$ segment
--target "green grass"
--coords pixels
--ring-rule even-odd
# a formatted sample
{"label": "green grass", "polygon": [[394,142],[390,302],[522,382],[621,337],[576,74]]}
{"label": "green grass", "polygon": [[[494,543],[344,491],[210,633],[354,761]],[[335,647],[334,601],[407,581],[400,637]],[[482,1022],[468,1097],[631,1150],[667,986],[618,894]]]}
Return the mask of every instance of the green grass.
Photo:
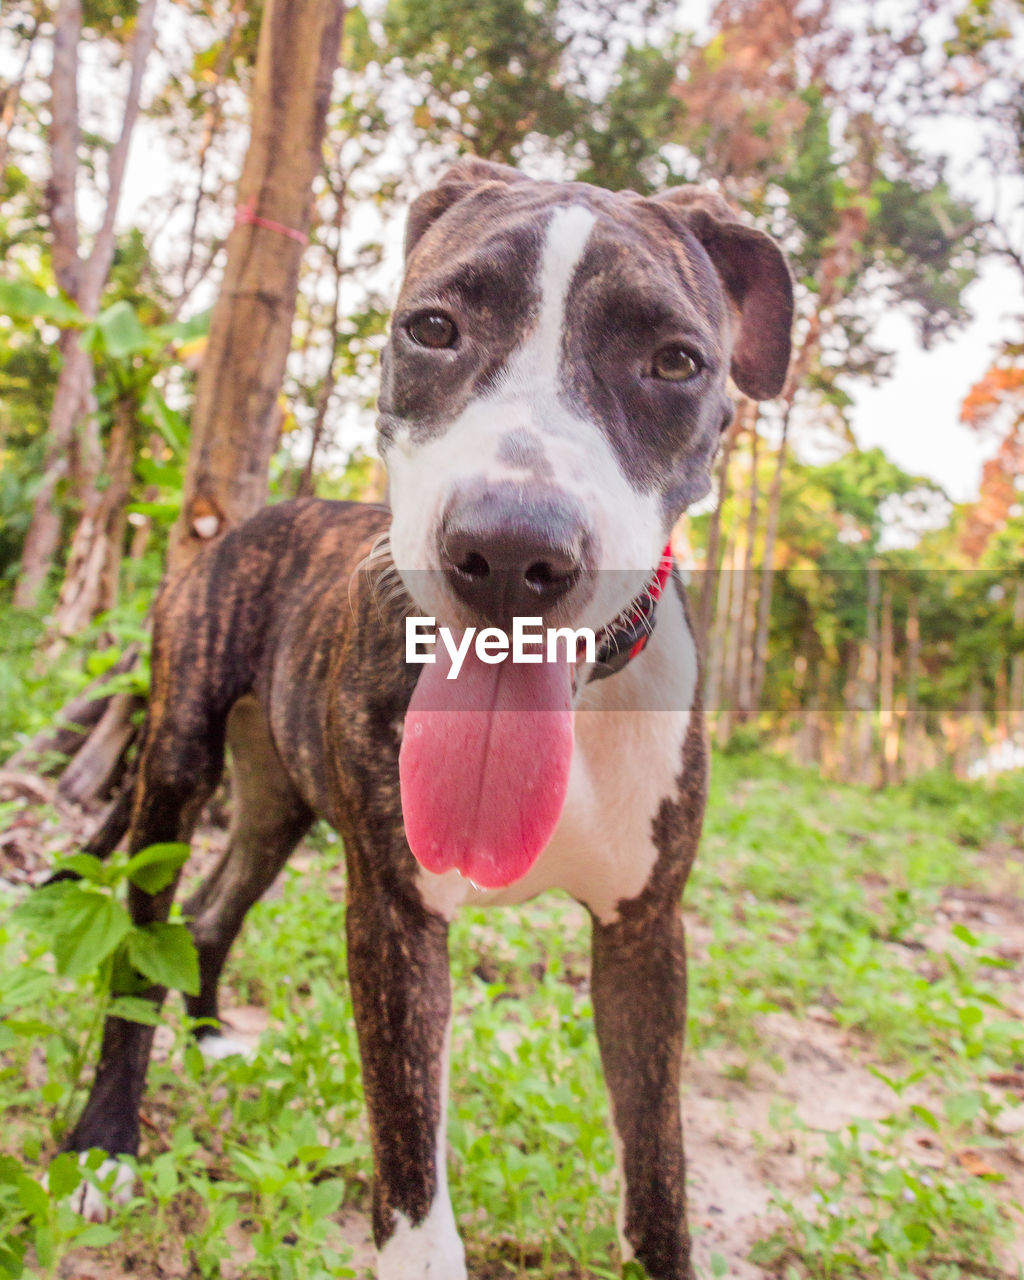
{"label": "green grass", "polygon": [[[950,1280],[975,1276],[1014,1276],[1010,1235],[1019,1223],[1000,1118],[1015,1096],[993,1081],[1024,1071],[1024,1028],[1006,1009],[1020,999],[1021,963],[1002,947],[1001,924],[937,915],[955,893],[1001,895],[1010,906],[1024,896],[1024,779],[1012,778],[990,790],[933,778],[882,794],[822,783],[814,774],[755,756],[717,760],[705,837],[686,903],[692,942],[689,1060],[718,1064],[741,1091],[746,1080],[785,1082],[785,1057],[768,1032],[779,1011],[806,1027],[823,1019],[860,1069],[875,1072],[886,1114],[856,1118],[832,1131],[780,1104],[761,1132],[743,1135],[750,1153],[787,1144],[799,1154],[799,1175],[778,1186],[752,1255],[756,1274],[788,1280]],[[95,978],[55,978],[46,945],[0,909],[0,1050],[0,1276],[24,1274],[1,1241],[27,1247],[28,1275],[52,1275],[81,1248],[146,1278],[162,1273],[216,1275],[230,1258],[234,1274],[270,1279],[348,1275],[347,1210],[367,1210],[370,1166],[344,955],[344,909],[337,841],[321,830],[304,870],[286,872],[282,894],[255,908],[229,968],[225,1004],[264,1006],[270,1021],[255,1062],[231,1060],[204,1069],[173,1001],[168,1007],[170,1047],[151,1069],[138,1196],[105,1227],[86,1227],[35,1183],[81,1096]],[[456,1002],[449,1134],[451,1192],[476,1276],[617,1276],[613,1162],[588,991],[588,928],[575,904],[553,896],[516,910],[465,912],[451,930]],[[697,1240],[705,1276],[728,1276],[731,1263]],[[57,1190],[73,1185],[78,1169],[57,1165]]]}

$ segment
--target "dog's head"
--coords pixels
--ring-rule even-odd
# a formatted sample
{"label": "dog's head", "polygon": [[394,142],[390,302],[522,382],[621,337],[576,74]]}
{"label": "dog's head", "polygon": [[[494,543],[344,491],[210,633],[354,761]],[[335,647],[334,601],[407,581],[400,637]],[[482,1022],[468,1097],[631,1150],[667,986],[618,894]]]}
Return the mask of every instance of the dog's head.
{"label": "dog's head", "polygon": [[751,398],[773,397],[783,386],[790,350],[793,288],[785,261],[773,239],[740,223],[722,199],[698,188],[681,188],[652,199],[575,183],[535,182],[504,166],[467,160],[412,206],[406,238],[407,268],[383,362],[378,440],[389,471],[393,514],[391,555],[419,607],[451,625],[505,624],[515,614],[540,615],[552,623],[601,628],[629,603],[657,563],[670,528],[684,509],[709,491],[713,456],[732,411],[725,387],[728,375]]}

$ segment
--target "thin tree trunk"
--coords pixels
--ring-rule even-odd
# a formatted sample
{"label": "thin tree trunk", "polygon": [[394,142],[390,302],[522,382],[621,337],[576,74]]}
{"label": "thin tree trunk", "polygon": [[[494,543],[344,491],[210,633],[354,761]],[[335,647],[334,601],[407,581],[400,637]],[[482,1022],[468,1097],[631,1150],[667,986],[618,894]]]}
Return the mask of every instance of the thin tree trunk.
{"label": "thin tree trunk", "polygon": [[[77,69],[82,22],[81,0],[59,0],[54,18],[49,137],[50,175],[47,191],[51,237],[51,259],[57,283],[66,294],[77,298],[81,263],[78,256],[77,177],[79,131]],[[22,554],[20,572],[12,600],[16,608],[33,609],[50,570],[60,540],[60,519],[56,508],[57,488],[66,475],[71,432],[90,380],[87,355],[80,350],[75,333],[69,330],[61,335],[60,346],[63,359],[50,416],[47,451]]]}
{"label": "thin tree trunk", "polygon": [[898,727],[895,716],[895,665],[892,588],[887,582],[882,592],[880,635],[879,722],[882,757],[881,782],[886,786],[894,784],[898,779]]}
{"label": "thin tree trunk", "polygon": [[727,432],[723,441],[718,471],[718,499],[709,521],[708,539],[704,573],[697,612],[699,642],[706,646],[715,605],[716,589],[719,585],[719,571],[718,556],[721,537],[721,523],[723,510],[728,494],[728,472],[736,441],[743,430],[748,408],[754,403],[745,399],[738,407],[734,420]]}
{"label": "thin tree trunk", "polygon": [[44,775],[60,772],[66,765],[66,757],[73,756],[102,717],[114,695],[99,692],[110,678],[130,671],[138,659],[139,645],[133,644],[127,648],[122,656],[110,670],[90,683],[86,688],[62,709],[57,724],[42,731],[10,758],[6,768],[27,768]]}
{"label": "thin tree trunk", "polygon": [[47,191],[51,237],[51,258],[58,286],[71,297],[77,297],[80,271],[77,196],[78,147],[80,138],[78,100],[78,50],[81,36],[82,18],[81,0],[58,0],[55,17],[50,108],[51,119],[48,141],[51,172]]}
{"label": "thin tree trunk", "polygon": [[906,777],[913,777],[919,769],[920,761],[918,749],[919,743],[919,688],[920,642],[919,605],[917,593],[911,590],[908,600],[908,610],[906,631],[907,647],[906,676],[906,710],[904,763]]}
{"label": "thin tree trunk", "polygon": [[118,575],[125,534],[125,510],[131,491],[135,428],[135,404],[127,398],[116,404],[107,455],[105,488],[93,490],[72,541],[65,578],[55,611],[53,628],[57,641],[75,634],[99,613],[109,610],[116,603]]}
{"label": "thin tree trunk", "polygon": [[20,570],[13,597],[15,608],[33,609],[38,602],[40,592],[48,576],[60,542],[61,520],[58,502],[58,490],[68,473],[72,433],[82,405],[87,402],[92,380],[91,361],[70,330],[61,336],[64,359],[58,379],[48,426],[49,443],[40,482],[33,501],[33,510],[22,551]]}
{"label": "thin tree trunk", "polygon": [[196,194],[193,204],[185,259],[181,274],[181,288],[175,307],[176,314],[194,290],[202,275],[192,282],[191,277],[197,244],[199,219],[205,195],[205,173],[210,151],[221,123],[221,84],[227,71],[240,19],[245,9],[245,0],[233,0],[228,27],[221,50],[212,72],[211,98],[203,118],[197,161]]}
{"label": "thin tree trunk", "polygon": [[759,455],[758,415],[756,406],[751,426],[750,463],[750,479],[744,555],[737,622],[735,666],[733,670],[731,704],[736,723],[746,723],[750,714],[750,681],[752,658],[750,647],[751,629],[750,606],[751,608],[759,497],[758,459]]}
{"label": "thin tree trunk", "polygon": [[861,661],[858,673],[859,732],[857,750],[859,779],[864,782],[874,781],[874,744],[876,740],[875,725],[879,663],[879,566],[872,560],[867,569],[867,635],[861,650]]}
{"label": "thin tree trunk", "polygon": [[144,700],[136,694],[121,691],[111,698],[89,740],[90,751],[79,751],[62,775],[57,789],[64,798],[82,804],[99,797],[110,791],[125,766],[125,752],[138,733],[134,722],[136,715],[144,705]]}
{"label": "thin tree trunk", "polygon": [[840,733],[840,746],[841,776],[843,781],[851,781],[856,777],[855,756],[857,737],[858,711],[858,671],[861,659],[860,654],[861,645],[852,641],[847,645],[846,675],[843,691],[843,708]]}
{"label": "thin tree trunk", "polygon": [[[1011,663],[1009,700],[1010,704],[1010,725],[1012,738],[1018,742],[1024,742],[1024,653],[1018,652],[1013,657]],[[1024,578],[1018,577],[1014,597],[1013,620],[1015,631],[1019,634],[1024,628]]]}
{"label": "thin tree trunk", "polygon": [[714,626],[706,644],[708,675],[706,699],[709,721],[716,717],[719,709],[719,698],[725,662],[725,655],[731,594],[735,575],[732,570],[731,560],[734,548],[727,542],[723,552],[721,568],[715,574],[718,581],[718,590]]}
{"label": "thin tree trunk", "polygon": [[995,667],[994,680],[994,729],[996,741],[1001,743],[1007,740],[1010,734],[1010,715],[1008,665],[1004,660],[1000,659]]}
{"label": "thin tree trunk", "polygon": [[327,337],[329,352],[327,364],[317,401],[314,421],[311,434],[310,450],[296,489],[296,497],[309,496],[314,492],[314,464],[324,436],[327,415],[336,383],[335,371],[341,322],[341,294],[343,274],[342,257],[342,224],[344,219],[347,183],[343,180],[332,188],[335,199],[335,213],[333,222],[335,238],[331,259],[334,281],[331,321]]}
{"label": "thin tree trunk", "polygon": [[751,710],[755,716],[760,709],[766,675],[769,634],[775,570],[774,560],[781,506],[782,488],[788,444],[788,437],[793,405],[791,397],[785,404],[782,423],[782,432],[769,497],[758,607],[757,625],[753,649],[751,689]]}
{"label": "thin tree trunk", "polygon": [[[340,50],[343,7],[341,0],[269,0],[264,11],[255,76],[252,135],[237,193],[240,218],[229,240],[224,280],[213,312],[209,337],[198,383],[182,513],[173,531],[168,570],[173,573],[189,562],[205,542],[220,536],[257,511],[266,501],[269,461],[278,442],[276,403],[288,353],[300,262],[311,217],[313,181],[320,168],[320,153],[331,86]],[[280,92],[281,85],[307,85],[311,93]]]}
{"label": "thin tree trunk", "polygon": [[39,27],[38,19],[34,19],[31,31],[24,37],[23,54],[21,64],[14,78],[7,87],[2,97],[2,108],[0,108],[0,186],[3,185],[8,159],[10,134],[14,123],[22,90],[32,55],[35,41]]}
{"label": "thin tree trunk", "polygon": [[[96,316],[115,250],[115,225],[131,138],[137,120],[143,72],[153,43],[157,0],[142,0],[137,12],[130,76],[120,134],[109,155],[107,199],[102,221],[89,257],[83,262],[79,254],[79,227],[77,215],[77,153],[79,137],[77,73],[82,16],[80,0],[60,0],[55,26],[51,100],[50,152],[51,156],[50,217],[54,269],[58,282],[88,318]],[[66,476],[74,428],[92,387],[92,365],[75,332],[67,330],[61,339],[65,359],[58,380],[48,428],[48,450],[24,548],[15,604],[23,608],[33,608],[53,562],[59,542],[60,526],[55,504],[59,482]],[[96,475],[84,476],[87,491],[95,485]]]}
{"label": "thin tree trunk", "polygon": [[971,683],[968,710],[968,722],[964,736],[964,746],[960,771],[961,776],[969,776],[969,767],[983,756],[985,743],[983,707],[983,689],[980,675],[975,673]]}

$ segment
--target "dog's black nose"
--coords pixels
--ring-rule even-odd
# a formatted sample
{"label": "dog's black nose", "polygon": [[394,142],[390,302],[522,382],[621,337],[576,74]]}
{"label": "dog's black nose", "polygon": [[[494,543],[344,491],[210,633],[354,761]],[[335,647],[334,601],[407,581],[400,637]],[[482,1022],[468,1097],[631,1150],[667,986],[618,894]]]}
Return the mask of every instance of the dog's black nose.
{"label": "dog's black nose", "polygon": [[446,578],[455,596],[490,623],[507,629],[515,616],[544,616],[576,586],[584,572],[589,535],[579,505],[565,495],[526,493],[517,486],[499,486],[468,497],[457,498],[449,507],[442,524],[440,543],[441,559]]}

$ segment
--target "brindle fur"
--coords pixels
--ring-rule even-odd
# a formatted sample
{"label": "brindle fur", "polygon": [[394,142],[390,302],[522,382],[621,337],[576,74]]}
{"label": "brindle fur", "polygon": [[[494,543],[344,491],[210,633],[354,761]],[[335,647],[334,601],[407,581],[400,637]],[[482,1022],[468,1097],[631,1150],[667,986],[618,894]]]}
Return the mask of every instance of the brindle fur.
{"label": "brindle fur", "polygon": [[[227,851],[185,908],[200,955],[201,991],[186,1001],[191,1015],[216,1021],[218,976],[249,908],[270,885],[315,817],[329,822],[343,836],[348,880],[348,960],[374,1156],[373,1235],[379,1250],[394,1238],[400,1217],[415,1230],[438,1203],[437,1137],[444,1106],[442,1074],[451,1003],[446,920],[423,902],[422,875],[404,835],[398,764],[402,726],[420,668],[404,661],[404,617],[412,605],[385,550],[392,515],[383,507],[308,499],[269,508],[204,552],[161,593],[155,613],[151,698],[130,819],[129,849],[190,838],[202,807],[217,784],[230,746],[235,808]],[[723,388],[730,349],[734,378],[751,395],[776,394],[785,372],[792,299],[786,267],[767,238],[734,223],[717,198],[676,192],[654,201],[574,184],[570,194],[555,184],[527,184],[511,169],[469,161],[412,206],[407,241],[412,253],[384,366],[379,431],[385,448],[405,429],[413,445],[441,433],[461,406],[487,389],[536,315],[540,296],[516,263],[540,252],[542,212],[568,197],[617,221],[596,225],[570,305],[578,323],[576,352],[565,356],[562,391],[600,424],[632,485],[659,492],[667,528],[686,504],[706,491],[717,435],[732,411]],[[624,1241],[654,1280],[693,1280],[679,1099],[687,973],[680,899],[697,847],[706,795],[707,755],[698,679],[674,786],[650,822],[653,865],[642,891],[592,923],[592,988],[596,1029],[624,1164]],[[153,1029],[110,1017],[91,1094],[67,1147],[134,1154],[139,1143],[139,1111]],[[671,291],[675,313],[694,317],[717,375],[707,395],[679,400],[656,386],[609,388],[592,371],[604,359],[631,360],[658,324],[658,288]],[[475,338],[466,358],[430,359],[401,338],[403,309],[437,305],[438,280],[473,316]],[[501,441],[500,458],[542,488],[555,482],[541,436],[514,429]],[[130,889],[130,913],[140,923],[167,918],[176,885],[154,896]],[[90,847],[100,857],[115,846],[129,817],[121,804]],[[429,234],[432,224],[448,218],[449,238]]]}
{"label": "brindle fur", "polygon": [[[379,1248],[389,1239],[396,1209],[416,1223],[428,1212],[436,1189],[435,1140],[441,1112],[440,1063],[451,1002],[445,921],[425,909],[414,885],[416,865],[404,839],[398,776],[399,731],[418,672],[403,662],[405,600],[389,598],[393,584],[372,554],[390,519],[384,508],[309,499],[271,507],[206,551],[161,593],[155,615],[151,698],[130,829],[130,852],[161,841],[189,840],[203,804],[217,784],[230,743],[234,812],[227,852],[185,907],[200,955],[201,991],[185,1001],[191,1016],[216,1019],[219,973],[249,908],[270,885],[315,817],[326,819],[343,836],[348,876],[348,960],[374,1150],[373,1234]],[[654,825],[660,859],[648,888],[611,925],[593,924],[593,998],[602,1059],[626,1156],[626,1232],[652,1277],[690,1277],[678,1097],[685,1004],[685,957],[679,898],[698,842],[706,775],[703,724],[695,707],[684,749],[677,799],[664,803]],[[139,1106],[154,1032],[142,1024],[109,1018],[92,1094],[66,1147],[134,1154],[139,1144]],[[129,907],[137,923],[167,919],[174,885],[154,897],[132,889]]]}

